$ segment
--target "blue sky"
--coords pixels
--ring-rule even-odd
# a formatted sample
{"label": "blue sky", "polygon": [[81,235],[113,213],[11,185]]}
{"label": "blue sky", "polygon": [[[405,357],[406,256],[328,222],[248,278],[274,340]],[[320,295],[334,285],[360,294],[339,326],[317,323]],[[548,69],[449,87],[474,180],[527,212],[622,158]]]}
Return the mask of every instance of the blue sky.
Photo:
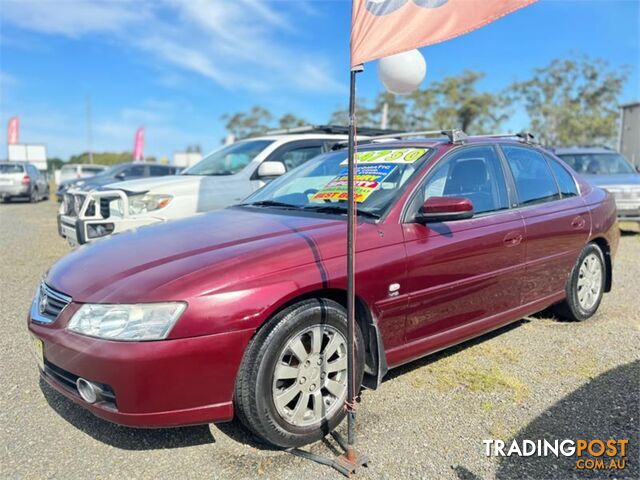
{"label": "blue sky", "polygon": [[[346,104],[349,55],[350,0],[290,0],[270,1],[248,0],[137,0],[93,1],[66,0],[0,0],[0,123],[5,127],[11,115],[21,116],[21,141],[47,144],[50,156],[65,157],[86,150],[85,97],[92,96],[94,151],[130,151],[136,127],[146,126],[146,154],[169,157],[189,144],[200,144],[205,151],[216,148],[225,132],[220,116],[262,104],[276,115],[290,112],[316,123],[325,123],[332,111]],[[465,36],[421,50],[429,63],[425,87],[432,81],[468,68],[487,72],[481,87],[490,91],[498,90],[515,80],[527,78],[535,67],[545,66],[551,59],[585,53],[608,60],[612,66],[631,65],[631,74],[620,101],[640,100],[640,0],[541,0],[535,4]],[[358,96],[373,98],[382,88],[377,78],[375,63],[370,63],[358,79]],[[514,130],[526,126],[526,114],[517,110],[504,127]],[[6,134],[0,136],[0,158],[6,155]]]}

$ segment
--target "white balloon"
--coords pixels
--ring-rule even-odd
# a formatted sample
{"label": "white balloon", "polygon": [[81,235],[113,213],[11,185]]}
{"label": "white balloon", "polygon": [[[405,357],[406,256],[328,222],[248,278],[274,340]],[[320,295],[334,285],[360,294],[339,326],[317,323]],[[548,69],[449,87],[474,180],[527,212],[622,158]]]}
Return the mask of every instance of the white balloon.
{"label": "white balloon", "polygon": [[378,63],[378,74],[381,81],[387,90],[392,93],[402,95],[408,94],[416,90],[425,78],[427,68],[426,61],[420,51],[416,50],[413,50],[382,58]]}

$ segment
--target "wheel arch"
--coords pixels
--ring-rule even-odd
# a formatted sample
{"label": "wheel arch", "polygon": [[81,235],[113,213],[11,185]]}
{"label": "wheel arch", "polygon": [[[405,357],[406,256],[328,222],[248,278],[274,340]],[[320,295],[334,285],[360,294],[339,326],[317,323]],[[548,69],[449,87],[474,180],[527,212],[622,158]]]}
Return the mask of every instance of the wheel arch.
{"label": "wheel arch", "polygon": [[610,292],[612,288],[613,274],[611,251],[610,246],[607,240],[603,237],[597,237],[592,239],[590,243],[596,244],[602,251],[604,256],[605,262],[605,270],[606,274],[605,285],[605,292]]}
{"label": "wheel arch", "polygon": [[[365,367],[363,385],[368,388],[374,389],[378,387],[388,370],[381,334],[374,316],[368,304],[360,297],[356,295],[356,319],[364,337],[365,349]],[[320,298],[334,301],[347,309],[347,290],[335,288],[318,288],[288,299],[275,307],[269,316],[271,318],[283,310],[297,303],[314,298]],[[256,330],[254,337],[263,327],[268,321],[264,321]]]}

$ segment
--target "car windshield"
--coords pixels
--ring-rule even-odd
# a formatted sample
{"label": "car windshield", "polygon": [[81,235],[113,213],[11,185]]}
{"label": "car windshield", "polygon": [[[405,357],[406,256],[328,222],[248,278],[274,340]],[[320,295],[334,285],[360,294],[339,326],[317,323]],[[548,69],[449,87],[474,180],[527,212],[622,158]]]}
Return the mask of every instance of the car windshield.
{"label": "car windshield", "polygon": [[8,164],[4,163],[6,164],[0,164],[0,173],[4,174],[17,173],[23,173],[24,171],[24,167],[20,164]]}
{"label": "car windshield", "polygon": [[592,153],[588,154],[563,154],[558,156],[570,165],[577,173],[588,175],[607,175],[630,174],[635,172],[633,168],[624,157],[617,153]]}
{"label": "car windshield", "polygon": [[271,140],[254,140],[252,141],[241,141],[219,149],[183,171],[181,175],[231,175],[237,173],[245,167],[269,145],[274,142]]}
{"label": "car windshield", "polygon": [[[269,207],[310,211],[333,214],[345,214],[347,207],[347,154],[345,150],[320,156],[283,175],[249,197],[241,205],[251,207]],[[398,148],[400,149],[370,150],[358,153],[355,179],[357,208],[358,215],[371,217],[380,217],[394,201],[403,185],[409,180],[429,151],[425,148]]]}

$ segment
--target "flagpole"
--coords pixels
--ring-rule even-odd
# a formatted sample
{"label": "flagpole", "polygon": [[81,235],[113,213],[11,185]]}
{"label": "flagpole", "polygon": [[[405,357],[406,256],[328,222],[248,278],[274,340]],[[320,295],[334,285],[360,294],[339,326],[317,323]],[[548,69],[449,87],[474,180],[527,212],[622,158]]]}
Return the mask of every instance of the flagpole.
{"label": "flagpole", "polygon": [[355,450],[356,439],[355,432],[355,406],[357,391],[356,354],[355,347],[356,343],[355,334],[356,329],[355,308],[355,240],[354,236],[356,223],[355,212],[354,184],[355,172],[355,132],[356,122],[355,118],[356,92],[356,75],[363,70],[363,65],[358,65],[350,70],[350,83],[348,141],[348,191],[347,220],[347,337],[348,344],[347,359],[347,394],[348,398],[347,403],[347,446],[346,459],[350,462],[355,462],[357,457]]}

